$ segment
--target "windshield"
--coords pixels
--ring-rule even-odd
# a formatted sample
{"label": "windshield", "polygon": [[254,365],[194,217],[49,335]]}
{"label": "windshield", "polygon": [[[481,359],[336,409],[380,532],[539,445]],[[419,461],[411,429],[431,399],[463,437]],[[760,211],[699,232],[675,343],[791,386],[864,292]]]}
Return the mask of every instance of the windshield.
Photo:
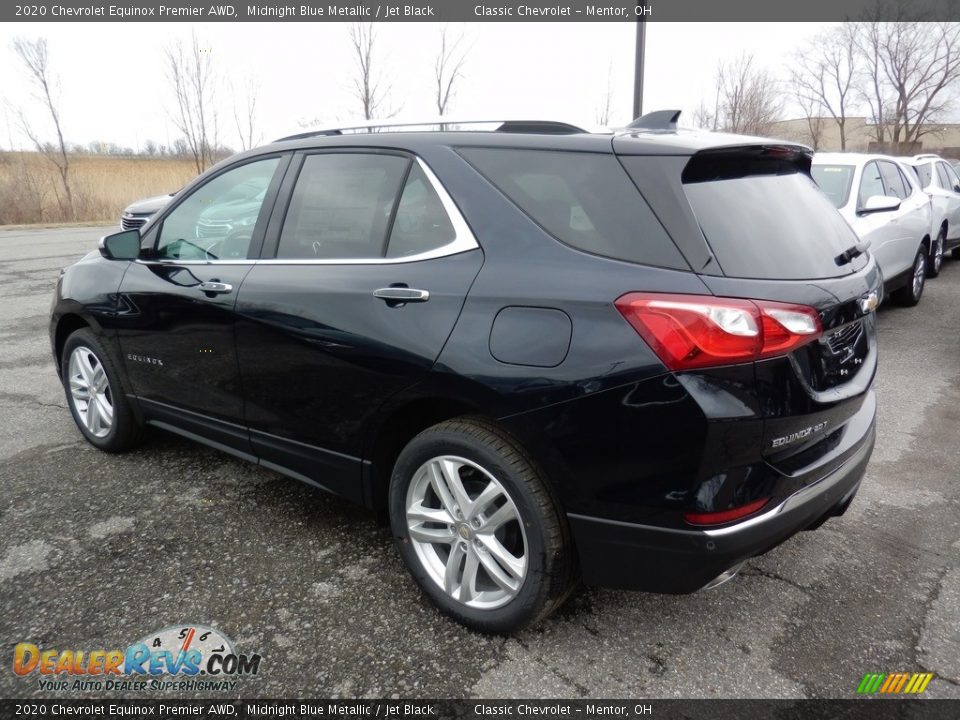
{"label": "windshield", "polygon": [[811,169],[811,174],[814,180],[836,209],[846,205],[849,196],[854,172],[854,167],[850,165],[822,165],[816,164]]}

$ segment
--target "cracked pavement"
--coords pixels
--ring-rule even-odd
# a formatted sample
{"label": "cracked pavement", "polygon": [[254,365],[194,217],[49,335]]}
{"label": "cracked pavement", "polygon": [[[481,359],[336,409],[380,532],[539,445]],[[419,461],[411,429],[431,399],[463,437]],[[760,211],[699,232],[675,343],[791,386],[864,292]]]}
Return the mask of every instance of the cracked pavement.
{"label": "cracked pavement", "polygon": [[960,698],[960,386],[960,262],[949,260],[916,309],[885,307],[880,311],[879,441],[860,492],[847,514],[748,563],[739,577],[716,590],[677,597],[580,588],[558,613],[539,627],[510,638],[477,635],[438,615],[418,593],[372,514],[289,479],[157,430],[138,451],[108,456],[83,442],[68,413],[50,354],[46,326],[57,271],[87,251],[110,228],[0,229],[0,577],[0,697],[52,697],[32,677],[18,679],[12,671],[12,648],[21,641],[59,649],[119,649],[160,628],[192,621],[214,627],[233,639],[239,650],[264,656],[259,677],[241,680],[235,693],[245,697],[779,697],[852,697],[864,672],[934,672],[926,696]]}

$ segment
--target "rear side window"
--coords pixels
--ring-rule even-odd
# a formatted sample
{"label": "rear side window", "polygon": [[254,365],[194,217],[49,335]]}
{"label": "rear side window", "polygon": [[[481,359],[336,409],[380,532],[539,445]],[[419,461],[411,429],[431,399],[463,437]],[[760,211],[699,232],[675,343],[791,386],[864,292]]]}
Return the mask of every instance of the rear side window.
{"label": "rear side window", "polygon": [[455,240],[456,233],[439,197],[419,164],[413,163],[398,204],[388,246],[387,257],[392,258],[406,257],[423,253],[443,246]]}
{"label": "rear side window", "polygon": [[937,172],[940,182],[940,186],[945,189],[952,189],[953,184],[948,174],[944,163],[940,163],[936,163]]}
{"label": "rear side window", "polygon": [[300,171],[286,215],[280,237],[277,259],[366,259],[383,257],[387,231],[394,205],[410,161],[405,158],[391,155],[332,153],[307,156]]}
{"label": "rear side window", "polygon": [[854,173],[854,165],[814,165],[811,169],[811,175],[822,191],[836,208],[842,208],[848,201]]}
{"label": "rear side window", "polygon": [[733,277],[769,279],[811,279],[841,276],[862,268],[867,260],[862,256],[845,265],[838,265],[835,258],[858,241],[854,232],[811,178],[796,165],[772,159],[765,165],[756,158],[741,163],[736,154],[731,154],[730,163],[694,157],[683,172],[683,188],[704,235],[724,273]]}
{"label": "rear side window", "polygon": [[890,162],[882,160],[879,164],[887,195],[903,199],[907,197],[909,193],[904,185],[904,181],[899,172],[897,166]]}
{"label": "rear side window", "polygon": [[531,218],[552,235],[564,243],[589,253],[636,263],[678,269],[689,269],[679,251],[614,156],[605,154],[490,148],[460,148],[460,154]]}
{"label": "rear side window", "polygon": [[949,189],[954,189],[960,185],[960,178],[957,174],[953,167],[946,163],[944,166],[950,181]]}

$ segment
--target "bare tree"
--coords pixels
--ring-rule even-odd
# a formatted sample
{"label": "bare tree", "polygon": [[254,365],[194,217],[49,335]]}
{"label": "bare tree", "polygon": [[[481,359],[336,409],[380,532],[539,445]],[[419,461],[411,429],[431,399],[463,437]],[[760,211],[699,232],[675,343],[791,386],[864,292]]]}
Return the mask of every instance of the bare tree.
{"label": "bare tree", "polygon": [[23,111],[19,111],[19,125],[38,152],[42,153],[58,170],[62,188],[62,195],[58,191],[57,196],[62,216],[67,219],[72,219],[74,211],[74,200],[70,182],[70,166],[69,157],[61,126],[60,114],[57,104],[56,82],[52,76],[49,65],[49,59],[46,38],[31,40],[24,38],[16,38],[11,47],[26,69],[37,99],[44,104],[52,122],[57,139],[57,145],[43,142],[33,123],[27,121]]}
{"label": "bare tree", "polygon": [[243,97],[242,108],[237,103],[238,94],[234,88],[233,95],[233,106],[234,118],[242,150],[250,149],[260,142],[262,136],[257,129],[257,100],[260,89],[259,81],[248,78]]}
{"label": "bare tree", "polygon": [[448,112],[451,100],[454,94],[454,87],[457,81],[463,78],[463,67],[466,61],[467,49],[461,47],[464,39],[461,33],[454,38],[448,37],[448,26],[442,24],[440,34],[440,47],[434,66],[434,73],[436,97],[436,103],[439,116],[443,117]]}
{"label": "bare tree", "polygon": [[199,174],[214,163],[218,144],[219,120],[215,104],[215,90],[217,78],[211,54],[201,47],[196,34],[192,34],[190,43],[186,48],[180,40],[165,48],[167,77],[176,101],[171,120],[183,136]]}
{"label": "bare tree", "polygon": [[719,129],[729,132],[760,135],[768,133],[772,123],[779,119],[783,106],[782,96],[776,80],[768,71],[757,67],[751,54],[745,53],[729,64],[721,62],[718,67],[716,78],[719,93],[716,124]]}
{"label": "bare tree", "polygon": [[811,131],[818,130],[816,143],[822,133],[822,122],[815,122],[811,113],[816,110],[821,114],[826,111],[838,125],[841,151],[846,151],[846,123],[848,114],[855,100],[855,89],[862,64],[858,46],[856,24],[846,22],[837,28],[821,33],[812,39],[807,46],[795,54],[793,67],[790,74],[796,100],[807,116]]}
{"label": "bare tree", "polygon": [[614,101],[614,97],[612,75],[612,61],[608,66],[606,89],[602,99],[601,103],[598,107],[596,116],[597,124],[603,127],[609,127],[611,111]]}
{"label": "bare tree", "polygon": [[888,137],[892,143],[915,143],[932,130],[930,125],[945,114],[951,101],[955,82],[960,76],[960,23],[902,22],[871,20],[856,24],[858,47],[865,58],[871,91],[867,97],[877,128],[877,141],[882,142]]}
{"label": "bare tree", "polygon": [[377,37],[373,23],[354,23],[350,29],[350,39],[355,53],[356,75],[353,81],[355,94],[362,104],[365,119],[369,120],[379,116],[389,117],[397,113],[386,108],[390,89],[390,84],[384,85],[382,78],[376,69],[375,50]]}

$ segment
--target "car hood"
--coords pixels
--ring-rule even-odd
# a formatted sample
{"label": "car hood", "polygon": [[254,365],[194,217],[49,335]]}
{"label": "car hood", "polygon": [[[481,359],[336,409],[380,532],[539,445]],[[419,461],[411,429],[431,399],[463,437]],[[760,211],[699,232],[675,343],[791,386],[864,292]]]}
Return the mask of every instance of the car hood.
{"label": "car hood", "polygon": [[166,194],[142,199],[130,204],[124,209],[124,213],[137,214],[153,214],[166,206],[171,200],[173,196],[170,194]]}

